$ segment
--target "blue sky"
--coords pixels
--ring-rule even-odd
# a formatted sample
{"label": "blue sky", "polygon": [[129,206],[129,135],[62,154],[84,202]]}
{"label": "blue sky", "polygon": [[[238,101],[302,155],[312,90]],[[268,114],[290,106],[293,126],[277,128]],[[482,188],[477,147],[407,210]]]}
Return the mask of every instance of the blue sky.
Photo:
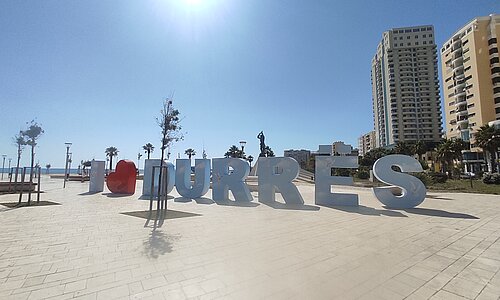
{"label": "blue sky", "polygon": [[[155,121],[164,98],[174,92],[174,103],[182,115],[184,141],[175,144],[171,151],[174,157],[188,148],[194,148],[200,157],[204,146],[209,157],[221,157],[230,146],[242,140],[247,140],[246,153],[257,157],[259,149],[257,134],[263,129],[268,144],[281,156],[284,149],[317,149],[318,145],[340,140],[356,145],[358,136],[371,130],[373,125],[371,97],[370,62],[383,31],[396,27],[430,24],[435,26],[436,43],[440,46],[457,30],[475,17],[500,12],[500,1],[303,1],[173,0],[136,1],[38,1],[2,0],[0,4],[0,152],[15,160],[16,150],[11,138],[33,118],[42,125],[46,133],[39,140],[37,159],[43,167],[49,162],[54,167],[64,167],[66,141],[72,142],[73,161],[105,158],[104,149],[113,145],[120,150],[118,159],[136,159],[141,146],[148,142],[158,147],[160,139],[160,130]],[[28,164],[28,151],[24,152],[23,164]]]}

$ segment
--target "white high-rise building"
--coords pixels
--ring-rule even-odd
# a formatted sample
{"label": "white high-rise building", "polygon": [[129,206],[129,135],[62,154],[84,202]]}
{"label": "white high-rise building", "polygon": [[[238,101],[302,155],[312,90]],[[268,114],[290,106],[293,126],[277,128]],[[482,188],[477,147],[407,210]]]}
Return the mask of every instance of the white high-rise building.
{"label": "white high-rise building", "polygon": [[420,140],[428,142],[439,142],[442,134],[441,108],[439,90],[437,55],[433,27],[429,25],[391,29],[383,33],[382,41],[378,44],[377,51],[372,60],[372,69],[371,74],[376,147],[392,146],[399,141],[412,142]]}

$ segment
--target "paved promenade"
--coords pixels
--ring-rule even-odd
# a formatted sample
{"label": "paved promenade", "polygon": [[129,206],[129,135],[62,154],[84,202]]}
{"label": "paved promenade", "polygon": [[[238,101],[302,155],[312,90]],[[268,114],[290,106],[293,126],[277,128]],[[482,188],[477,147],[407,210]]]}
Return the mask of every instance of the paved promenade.
{"label": "paved promenade", "polygon": [[[42,200],[55,204],[12,209],[0,204],[0,299],[219,299],[500,299],[500,195],[487,195],[444,193],[428,193],[428,198],[417,209],[401,210],[385,210],[367,188],[341,188],[345,192],[358,193],[362,207],[356,208],[314,206],[314,185],[298,186],[306,202],[304,206],[268,205],[257,202],[257,193],[252,193],[255,202],[244,205],[233,203],[213,203],[209,193],[207,198],[184,202],[174,199],[169,200],[166,220],[161,224],[152,220],[147,224],[148,201],[139,200],[143,183],[139,180],[136,195],[121,197],[108,193],[88,194],[88,183],[68,182],[66,189],[62,189],[62,181],[44,177],[42,183]],[[17,202],[17,195],[0,195],[0,203]]]}

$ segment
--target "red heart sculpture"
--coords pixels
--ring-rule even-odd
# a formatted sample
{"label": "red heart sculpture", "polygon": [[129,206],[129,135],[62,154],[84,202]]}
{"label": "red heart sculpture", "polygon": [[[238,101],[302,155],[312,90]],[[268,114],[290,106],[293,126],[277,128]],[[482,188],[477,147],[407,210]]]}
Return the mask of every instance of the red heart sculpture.
{"label": "red heart sculpture", "polygon": [[107,186],[109,190],[113,193],[122,194],[135,194],[136,178],[136,167],[133,161],[129,160],[120,160],[116,166],[116,170],[108,175],[107,180]]}

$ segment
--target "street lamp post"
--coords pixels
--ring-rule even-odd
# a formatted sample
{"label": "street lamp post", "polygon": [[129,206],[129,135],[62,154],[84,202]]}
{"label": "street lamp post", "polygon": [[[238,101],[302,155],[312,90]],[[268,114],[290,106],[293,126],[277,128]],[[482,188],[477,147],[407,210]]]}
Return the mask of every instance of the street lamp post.
{"label": "street lamp post", "polygon": [[66,142],[65,144],[67,149],[66,154],[65,168],[64,179],[63,188],[65,188],[67,179],[68,179],[68,171],[69,155],[69,151],[72,144],[71,142]]}
{"label": "street lamp post", "polygon": [[241,149],[242,153],[242,158],[244,154],[244,148],[247,142],[243,140],[242,140],[239,142],[242,150]]}
{"label": "street lamp post", "polygon": [[8,167],[9,173],[9,177],[10,179],[12,175],[11,172],[11,164],[12,158],[9,158],[8,161]]}
{"label": "street lamp post", "polygon": [[7,155],[3,154],[2,157],[3,158],[2,171],[1,179],[3,180],[4,174],[4,170],[5,160]]}

